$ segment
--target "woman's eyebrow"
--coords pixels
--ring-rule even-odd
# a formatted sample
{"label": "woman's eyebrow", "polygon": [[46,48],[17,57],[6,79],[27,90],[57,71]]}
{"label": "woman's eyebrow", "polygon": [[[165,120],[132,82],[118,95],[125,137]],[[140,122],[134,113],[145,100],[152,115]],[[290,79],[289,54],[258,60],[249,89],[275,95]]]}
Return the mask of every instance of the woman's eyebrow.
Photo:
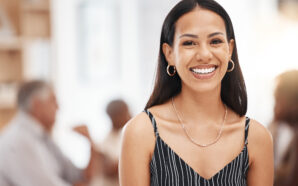
{"label": "woman's eyebrow", "polygon": [[212,33],[208,35],[208,38],[212,37],[216,35],[225,35],[221,32],[214,32],[216,33]]}
{"label": "woman's eyebrow", "polygon": [[178,38],[187,37],[198,38],[198,36],[194,34],[184,34],[182,35]]}
{"label": "woman's eyebrow", "polygon": [[[196,39],[200,37],[199,36],[194,34],[182,34],[179,38],[185,37],[189,37],[196,38]],[[209,33],[208,38],[212,37],[216,35],[225,35],[221,32],[215,32],[210,34]]]}

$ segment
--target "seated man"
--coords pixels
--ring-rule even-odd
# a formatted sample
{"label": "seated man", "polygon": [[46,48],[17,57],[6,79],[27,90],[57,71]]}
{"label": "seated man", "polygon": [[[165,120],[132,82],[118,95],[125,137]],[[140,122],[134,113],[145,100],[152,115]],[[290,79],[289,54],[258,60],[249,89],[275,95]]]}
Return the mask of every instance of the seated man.
{"label": "seated man", "polygon": [[75,167],[62,153],[53,141],[50,136],[51,131],[55,122],[56,114],[58,107],[53,89],[46,83],[42,81],[32,81],[21,86],[19,91],[17,101],[19,110],[15,117],[1,135],[0,148],[0,180],[1,186],[67,186],[87,183],[90,178],[92,166],[93,153],[91,153],[90,161],[86,169],[82,170]]}

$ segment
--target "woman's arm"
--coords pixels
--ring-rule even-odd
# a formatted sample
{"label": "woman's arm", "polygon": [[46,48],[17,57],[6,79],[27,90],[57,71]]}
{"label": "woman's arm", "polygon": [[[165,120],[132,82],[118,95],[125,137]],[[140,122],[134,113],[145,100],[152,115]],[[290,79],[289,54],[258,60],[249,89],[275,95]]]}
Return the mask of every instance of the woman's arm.
{"label": "woman's arm", "polygon": [[251,120],[248,137],[248,145],[249,159],[250,163],[248,173],[248,186],[272,186],[274,178],[274,169],[273,148],[273,144],[272,137],[270,133],[266,128],[256,121]]}
{"label": "woman's arm", "polygon": [[122,143],[121,152],[119,163],[119,170],[120,186],[150,186],[150,163],[155,143],[155,138],[152,125],[148,117],[145,113],[142,113],[137,116],[128,122],[125,127],[122,139]]}

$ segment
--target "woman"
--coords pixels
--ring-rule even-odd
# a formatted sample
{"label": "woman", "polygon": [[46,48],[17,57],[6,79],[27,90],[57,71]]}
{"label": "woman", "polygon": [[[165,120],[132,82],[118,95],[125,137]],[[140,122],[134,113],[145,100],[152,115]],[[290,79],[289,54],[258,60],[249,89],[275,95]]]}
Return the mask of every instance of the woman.
{"label": "woman", "polygon": [[275,96],[274,119],[270,126],[274,138],[275,154],[275,186],[291,186],[298,185],[297,170],[298,172],[298,160],[297,156],[298,152],[298,70],[290,70],[292,71],[287,71],[281,74],[277,77],[277,85],[275,91]]}
{"label": "woman", "polygon": [[128,122],[124,131],[120,161],[120,182],[122,186],[131,186],[168,185],[172,186],[205,185],[228,185],[272,186],[273,180],[273,150],[271,137],[268,131],[256,121],[245,117],[247,102],[245,86],[238,60],[236,44],[232,24],[228,15],[222,7],[213,0],[182,0],[170,12],[164,22],[161,35],[157,76],[154,90],[145,108],[145,112],[141,113]]}

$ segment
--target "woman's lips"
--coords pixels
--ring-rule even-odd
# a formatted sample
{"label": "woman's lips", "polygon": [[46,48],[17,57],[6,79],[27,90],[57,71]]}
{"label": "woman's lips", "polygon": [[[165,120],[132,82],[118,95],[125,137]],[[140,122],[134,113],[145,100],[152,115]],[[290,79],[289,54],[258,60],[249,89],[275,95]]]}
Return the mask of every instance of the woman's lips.
{"label": "woman's lips", "polygon": [[202,66],[199,66],[190,68],[190,70],[194,76],[195,78],[200,79],[208,79],[212,78],[216,71],[217,67],[216,65],[206,65]]}

